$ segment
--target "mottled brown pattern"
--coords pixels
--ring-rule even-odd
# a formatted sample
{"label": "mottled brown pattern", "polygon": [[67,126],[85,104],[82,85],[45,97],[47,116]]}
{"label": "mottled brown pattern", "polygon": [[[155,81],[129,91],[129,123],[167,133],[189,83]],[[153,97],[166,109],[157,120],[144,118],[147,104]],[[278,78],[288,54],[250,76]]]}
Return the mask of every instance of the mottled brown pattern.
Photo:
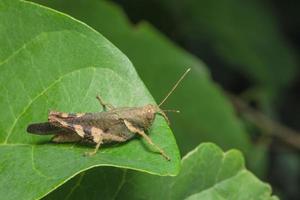
{"label": "mottled brown pattern", "polygon": [[76,125],[78,124],[74,125],[73,126],[75,131],[79,136],[83,138],[85,134],[85,133],[82,126],[80,125]]}
{"label": "mottled brown pattern", "polygon": [[91,130],[91,135],[93,139],[93,141],[96,143],[100,143],[98,142],[102,141],[103,136],[104,132],[100,129],[95,127],[93,127],[89,130]]}

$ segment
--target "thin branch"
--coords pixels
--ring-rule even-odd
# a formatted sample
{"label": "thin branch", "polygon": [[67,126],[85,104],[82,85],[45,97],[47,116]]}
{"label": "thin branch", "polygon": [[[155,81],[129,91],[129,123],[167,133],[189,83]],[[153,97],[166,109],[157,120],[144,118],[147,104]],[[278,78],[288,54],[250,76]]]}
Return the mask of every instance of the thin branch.
{"label": "thin branch", "polygon": [[290,146],[291,146],[299,150],[300,150],[300,133],[290,128],[285,126],[278,122],[274,120],[273,120],[258,110],[251,107],[244,101],[240,98],[234,95],[230,94],[228,94],[228,95],[232,101],[233,104],[236,109],[245,119],[249,121],[255,125],[262,130],[264,130],[262,132],[275,137],[279,139]]}

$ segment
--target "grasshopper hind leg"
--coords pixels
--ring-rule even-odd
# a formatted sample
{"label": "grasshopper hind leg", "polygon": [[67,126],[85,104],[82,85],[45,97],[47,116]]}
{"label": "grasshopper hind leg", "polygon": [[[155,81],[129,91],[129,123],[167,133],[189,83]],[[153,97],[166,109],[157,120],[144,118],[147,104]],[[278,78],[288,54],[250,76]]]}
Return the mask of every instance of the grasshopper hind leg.
{"label": "grasshopper hind leg", "polygon": [[136,133],[140,135],[151,145],[157,149],[160,153],[166,160],[170,161],[170,160],[169,156],[167,156],[163,149],[162,149],[157,145],[154,143],[153,142],[149,136],[145,134],[145,132],[139,128],[135,127],[133,124],[126,120],[124,120],[124,122],[126,126],[131,132]]}

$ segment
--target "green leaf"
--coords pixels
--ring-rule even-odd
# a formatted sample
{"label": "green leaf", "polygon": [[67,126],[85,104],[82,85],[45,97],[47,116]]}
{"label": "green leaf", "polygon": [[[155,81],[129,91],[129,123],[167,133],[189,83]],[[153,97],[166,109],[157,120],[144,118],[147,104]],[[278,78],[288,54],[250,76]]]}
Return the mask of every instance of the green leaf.
{"label": "green leaf", "polygon": [[188,53],[177,47],[150,25],[146,23],[140,23],[135,27],[130,24],[122,11],[115,5],[105,1],[90,1],[80,0],[76,1],[76,6],[68,6],[74,3],[72,0],[63,0],[39,1],[38,2],[62,11],[71,15],[87,23],[94,28],[102,33],[121,49],[133,62],[137,70],[149,89],[157,100],[162,99],[167,93],[171,86],[188,67],[192,68],[190,73],[183,82],[176,90],[163,107],[166,108],[181,110],[181,114],[170,114],[171,123],[180,148],[181,152],[185,153],[191,150],[201,142],[208,141],[216,143],[225,149],[237,148],[247,153],[251,147],[248,137],[235,116],[234,112],[230,103],[224,96],[217,85],[213,83],[205,66],[201,61]]}
{"label": "green leaf", "polygon": [[100,168],[88,171],[71,180],[60,188],[49,195],[46,199],[60,199],[64,197],[68,199],[99,199],[164,199],[169,200],[183,199],[193,195],[198,195],[204,198],[199,199],[231,199],[274,199],[277,197],[271,197],[271,190],[270,186],[260,181],[244,167],[244,160],[240,152],[236,150],[231,150],[225,153],[220,148],[213,144],[209,143],[204,143],[186,155],[182,160],[182,167],[178,176],[174,177],[159,177],[129,170],[121,170],[109,168]]}
{"label": "green leaf", "polygon": [[177,175],[180,165],[180,157],[175,140],[171,131],[162,117],[157,117],[150,131],[149,135],[153,141],[163,148],[171,158],[171,162],[166,161],[158,154],[142,139],[136,139],[121,145],[114,145],[101,148],[94,157],[84,157],[82,153],[93,150],[87,146],[71,144],[67,145],[49,143],[51,137],[26,134],[26,128],[29,123],[35,122],[46,121],[49,110],[56,110],[68,112],[99,112],[101,109],[95,97],[98,93],[108,102],[116,106],[140,106],[154,102],[152,97],[146,89],[128,58],[99,33],[82,23],[63,14],[30,2],[11,0],[1,0],[0,6],[0,73],[0,177],[0,193],[1,199],[36,199],[42,197],[62,184],[73,176],[84,170],[97,166],[110,166],[133,169],[153,174],[164,175]]}

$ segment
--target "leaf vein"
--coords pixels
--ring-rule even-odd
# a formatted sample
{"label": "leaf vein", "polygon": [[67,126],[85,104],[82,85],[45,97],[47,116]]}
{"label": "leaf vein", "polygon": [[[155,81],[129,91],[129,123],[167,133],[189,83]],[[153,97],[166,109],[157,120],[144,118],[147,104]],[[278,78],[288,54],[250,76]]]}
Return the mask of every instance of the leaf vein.
{"label": "leaf vein", "polygon": [[47,179],[53,179],[53,178],[48,176],[44,174],[38,169],[36,167],[34,160],[34,147],[36,146],[32,146],[31,155],[32,165],[32,169],[40,176]]}
{"label": "leaf vein", "polygon": [[85,172],[82,172],[79,177],[79,178],[76,183],[71,189],[69,193],[66,195],[65,200],[71,199],[70,198],[71,196],[74,192],[80,185],[85,175]]}
{"label": "leaf vein", "polygon": [[14,128],[21,117],[22,116],[24,115],[29,108],[38,98],[44,94],[56,84],[61,81],[62,77],[60,77],[47,87],[40,93],[32,99],[29,102],[23,109],[23,111],[17,116],[12,124],[4,141],[3,144],[7,144],[8,140],[12,133]]}
{"label": "leaf vein", "polygon": [[27,48],[27,46],[34,42],[37,38],[46,33],[48,32],[41,32],[28,41],[23,43],[22,46],[21,46],[17,49],[14,51],[9,55],[1,62],[0,61],[0,66],[1,66],[6,63],[20,52],[25,49]]}
{"label": "leaf vein", "polygon": [[122,179],[121,178],[120,182],[115,193],[116,194],[114,194],[112,199],[116,199],[120,192],[126,181],[127,169],[125,169],[123,170]]}

